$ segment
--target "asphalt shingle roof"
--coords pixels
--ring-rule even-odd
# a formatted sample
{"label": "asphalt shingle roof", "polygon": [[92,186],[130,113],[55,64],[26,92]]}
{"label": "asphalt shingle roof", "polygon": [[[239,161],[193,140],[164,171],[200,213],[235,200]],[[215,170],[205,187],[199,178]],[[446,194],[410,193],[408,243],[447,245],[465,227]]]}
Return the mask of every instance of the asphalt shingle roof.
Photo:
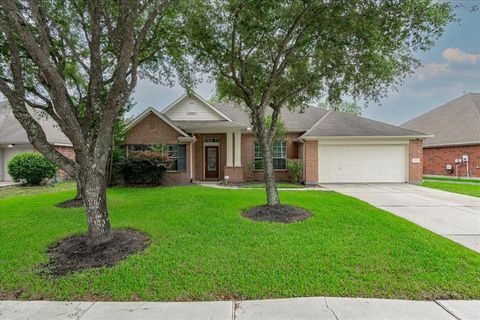
{"label": "asphalt shingle roof", "polygon": [[[287,130],[291,132],[304,132],[311,128],[321,117],[327,113],[327,110],[311,106],[306,106],[303,111],[290,111],[286,109],[282,110],[281,118]],[[244,109],[237,105],[231,102],[224,102],[220,103],[214,103],[213,106],[223,113],[233,121],[240,123],[246,126],[251,126],[249,118]]]}
{"label": "asphalt shingle roof", "polygon": [[308,137],[355,136],[388,136],[392,137],[397,136],[424,136],[425,134],[385,123],[346,113],[340,112],[330,111],[314,126],[303,135],[303,137]]}
{"label": "asphalt shingle roof", "polygon": [[426,133],[434,135],[434,137],[425,140],[424,146],[433,146],[454,145],[480,143],[480,93],[468,93],[457,98],[403,124],[402,127],[414,130],[421,130]]}
{"label": "asphalt shingle roof", "polygon": [[[18,121],[14,116],[8,101],[2,101],[0,104],[0,144],[28,144],[30,143],[26,132]],[[49,117],[45,114],[37,110],[29,110],[29,111],[39,123],[42,127],[49,143],[54,144],[71,145],[71,143],[64,133],[59,129],[57,124]]]}
{"label": "asphalt shingle roof", "polygon": [[[330,111],[313,106],[306,106],[302,112],[285,110],[282,111],[281,117],[288,131],[305,132],[302,137],[314,137],[349,136],[424,136],[425,134],[415,131],[353,115],[346,113]],[[235,104],[230,102],[213,104],[213,106],[226,115],[234,121],[250,126],[250,122],[248,116],[245,111]]]}

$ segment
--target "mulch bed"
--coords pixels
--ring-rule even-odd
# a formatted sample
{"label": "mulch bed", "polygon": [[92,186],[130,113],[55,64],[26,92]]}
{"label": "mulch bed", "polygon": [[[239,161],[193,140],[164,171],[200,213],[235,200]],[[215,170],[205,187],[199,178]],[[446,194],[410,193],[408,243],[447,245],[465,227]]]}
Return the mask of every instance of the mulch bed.
{"label": "mulch bed", "polygon": [[265,205],[258,206],[244,211],[242,212],[242,216],[249,219],[256,221],[268,222],[285,223],[292,223],[304,220],[310,217],[312,214],[304,209],[292,206],[286,205],[278,204],[273,206]]}
{"label": "mulch bed", "polygon": [[113,231],[113,239],[107,243],[94,246],[87,245],[87,236],[84,234],[71,236],[59,241],[50,247],[47,251],[49,258],[49,262],[41,266],[44,274],[56,276],[61,276],[73,272],[91,268],[95,268],[114,265],[121,260],[132,254],[143,251],[149,245],[149,238],[144,234],[132,229],[118,229]]}
{"label": "mulch bed", "polygon": [[84,203],[82,199],[71,199],[67,200],[57,204],[56,206],[60,208],[74,208],[81,207],[85,204]]}

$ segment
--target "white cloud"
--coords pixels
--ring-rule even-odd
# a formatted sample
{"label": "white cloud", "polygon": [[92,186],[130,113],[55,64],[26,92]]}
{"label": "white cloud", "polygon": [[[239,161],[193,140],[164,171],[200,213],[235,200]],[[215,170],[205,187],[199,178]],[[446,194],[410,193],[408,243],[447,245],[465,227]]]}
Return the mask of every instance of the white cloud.
{"label": "white cloud", "polygon": [[458,48],[446,48],[442,53],[442,57],[446,60],[450,62],[465,63],[474,64],[480,61],[480,54],[473,54],[467,53],[463,51]]}
{"label": "white cloud", "polygon": [[417,69],[416,73],[415,74],[415,78],[418,80],[425,80],[438,77],[449,73],[453,71],[450,68],[448,63],[437,63],[433,62],[431,63],[425,64],[425,65]]}

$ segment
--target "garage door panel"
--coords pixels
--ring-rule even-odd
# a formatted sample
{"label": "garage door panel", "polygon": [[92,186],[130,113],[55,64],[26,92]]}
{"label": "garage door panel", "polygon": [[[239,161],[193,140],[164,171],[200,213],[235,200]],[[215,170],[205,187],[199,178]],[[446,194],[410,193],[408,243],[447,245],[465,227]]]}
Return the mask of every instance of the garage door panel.
{"label": "garage door panel", "polygon": [[405,182],[406,178],[406,145],[319,145],[319,181],[323,183],[334,182]]}

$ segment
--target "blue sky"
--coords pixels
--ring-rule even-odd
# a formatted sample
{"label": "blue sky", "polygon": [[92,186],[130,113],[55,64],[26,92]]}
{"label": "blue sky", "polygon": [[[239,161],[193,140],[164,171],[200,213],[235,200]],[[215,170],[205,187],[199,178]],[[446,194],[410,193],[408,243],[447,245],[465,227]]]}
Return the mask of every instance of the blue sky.
{"label": "blue sky", "polygon": [[[467,92],[480,92],[480,12],[470,12],[472,4],[480,5],[480,0],[476,1],[467,1],[464,8],[457,9],[457,15],[462,21],[458,23],[453,23],[446,27],[446,31],[429,52],[419,52],[417,56],[423,65],[398,88],[390,92],[387,97],[381,100],[380,104],[370,104],[363,112],[363,116],[373,119],[397,125],[407,121],[419,115],[453,99]],[[151,105],[160,110],[185,92],[181,86],[168,87],[157,85],[147,80],[140,80],[133,96],[136,104],[131,113],[136,115]],[[207,100],[214,94],[214,84],[205,82],[199,85],[195,90]]]}

